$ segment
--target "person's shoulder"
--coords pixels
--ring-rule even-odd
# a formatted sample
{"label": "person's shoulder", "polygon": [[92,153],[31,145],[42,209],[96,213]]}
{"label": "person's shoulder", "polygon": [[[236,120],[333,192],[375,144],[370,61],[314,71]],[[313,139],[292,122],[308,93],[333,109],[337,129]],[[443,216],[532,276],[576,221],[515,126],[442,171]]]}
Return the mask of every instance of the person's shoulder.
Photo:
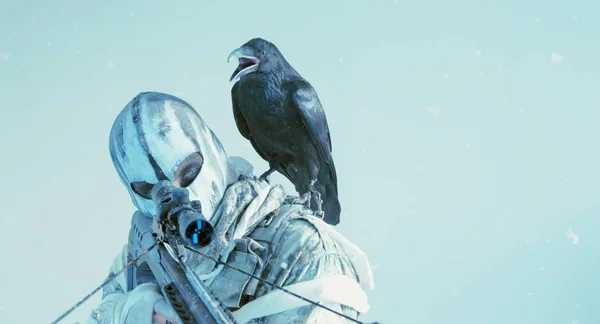
{"label": "person's shoulder", "polygon": [[331,254],[344,254],[343,247],[339,242],[341,235],[331,226],[319,218],[309,209],[302,205],[285,203],[280,206],[278,211],[274,217],[266,223],[263,229],[271,234],[270,243],[272,246],[272,253],[276,254],[301,253],[305,255],[310,255],[312,260]]}
{"label": "person's shoulder", "polygon": [[362,249],[331,226],[315,215],[313,211],[301,205],[285,204],[280,207],[278,216],[283,219],[282,224],[277,230],[278,234],[272,250],[271,260],[297,260],[296,268],[303,268],[308,267],[312,264],[321,269],[317,272],[335,272],[346,274],[357,279],[366,291],[374,288],[372,270],[368,258]]}
{"label": "person's shoulder", "polygon": [[[302,205],[292,204],[283,204],[276,213],[253,231],[249,237],[267,247],[268,253],[261,277],[269,282],[287,285],[314,280],[322,277],[333,276],[346,276],[368,289],[372,282],[372,275],[369,263],[360,249],[339,233],[330,225],[314,215],[312,211]],[[272,290],[272,286],[259,284],[254,296],[259,297]]]}

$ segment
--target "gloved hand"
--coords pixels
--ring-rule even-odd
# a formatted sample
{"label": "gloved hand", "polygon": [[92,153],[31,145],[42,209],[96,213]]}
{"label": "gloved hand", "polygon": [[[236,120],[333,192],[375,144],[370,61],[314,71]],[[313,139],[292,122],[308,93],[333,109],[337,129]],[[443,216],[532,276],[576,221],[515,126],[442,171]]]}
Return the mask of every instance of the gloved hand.
{"label": "gloved hand", "polygon": [[172,307],[168,304],[164,298],[157,301],[154,305],[153,320],[152,324],[180,324],[177,316],[175,312]]}
{"label": "gloved hand", "polygon": [[124,307],[127,311],[125,323],[150,323],[150,318],[153,324],[165,324],[170,323],[175,324],[179,324],[178,316],[171,306],[167,302],[162,295],[159,286],[153,283],[146,283],[138,286],[130,292]]}

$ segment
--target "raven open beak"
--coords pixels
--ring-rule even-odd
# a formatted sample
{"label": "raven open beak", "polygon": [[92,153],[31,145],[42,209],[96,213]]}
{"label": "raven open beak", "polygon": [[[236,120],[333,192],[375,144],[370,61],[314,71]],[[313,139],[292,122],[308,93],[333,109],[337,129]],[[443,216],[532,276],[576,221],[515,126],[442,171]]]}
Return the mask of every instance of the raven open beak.
{"label": "raven open beak", "polygon": [[230,78],[230,82],[234,80],[234,79],[238,79],[249,73],[256,71],[259,63],[259,59],[254,56],[253,50],[247,47],[241,46],[243,47],[238,48],[231,52],[227,59],[228,64],[232,58],[238,59],[239,64]]}

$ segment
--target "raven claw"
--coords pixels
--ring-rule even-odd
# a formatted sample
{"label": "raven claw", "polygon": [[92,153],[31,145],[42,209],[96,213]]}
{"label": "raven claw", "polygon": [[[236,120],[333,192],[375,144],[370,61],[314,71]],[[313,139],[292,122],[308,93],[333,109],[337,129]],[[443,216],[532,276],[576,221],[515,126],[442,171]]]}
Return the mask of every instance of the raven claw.
{"label": "raven claw", "polygon": [[302,196],[303,201],[302,202],[305,206],[306,208],[311,209],[310,203],[311,199],[311,191],[307,192],[303,195]]}
{"label": "raven claw", "polygon": [[[308,209],[312,210],[316,217],[323,219],[324,217],[324,213],[322,209],[322,205],[323,201],[321,197],[321,193],[314,188],[314,185],[317,179],[310,181],[309,189],[305,193],[300,196],[290,196],[286,197],[285,201],[290,204],[300,204],[304,205]],[[315,211],[311,207],[311,202],[312,198],[316,203],[317,207]]]}
{"label": "raven claw", "polygon": [[268,176],[264,176],[262,175],[260,176],[256,179],[260,182],[264,181],[268,183],[270,186],[270,179],[269,181]]}
{"label": "raven claw", "polygon": [[269,177],[275,170],[275,169],[271,167],[267,170],[267,171],[260,175],[258,178],[259,181],[266,181],[269,185],[270,183]]}
{"label": "raven claw", "polygon": [[238,178],[239,181],[254,180],[258,179],[255,177],[257,176],[251,175],[240,175]]}
{"label": "raven claw", "polygon": [[312,210],[315,215],[317,217],[324,219],[324,212],[321,210],[322,200],[320,197],[320,193],[316,192],[314,198],[317,204],[317,210],[313,210],[310,205],[312,195],[310,191],[300,196],[287,196],[284,201],[284,203],[289,204],[297,204],[304,205],[308,209]]}
{"label": "raven claw", "polygon": [[310,201],[310,192],[308,192],[300,196],[288,196],[284,201],[290,204],[301,204],[306,206],[307,202],[309,203]]}

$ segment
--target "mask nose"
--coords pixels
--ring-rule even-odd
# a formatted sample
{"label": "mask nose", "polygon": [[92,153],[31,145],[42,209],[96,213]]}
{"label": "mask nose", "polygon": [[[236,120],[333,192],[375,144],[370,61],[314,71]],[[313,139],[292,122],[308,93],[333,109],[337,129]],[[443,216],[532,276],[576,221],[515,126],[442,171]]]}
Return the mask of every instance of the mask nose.
{"label": "mask nose", "polygon": [[175,200],[177,204],[182,204],[189,203],[189,191],[184,188],[179,188],[174,185],[169,181],[163,179],[153,186],[151,193],[152,201],[158,206],[168,204]]}

